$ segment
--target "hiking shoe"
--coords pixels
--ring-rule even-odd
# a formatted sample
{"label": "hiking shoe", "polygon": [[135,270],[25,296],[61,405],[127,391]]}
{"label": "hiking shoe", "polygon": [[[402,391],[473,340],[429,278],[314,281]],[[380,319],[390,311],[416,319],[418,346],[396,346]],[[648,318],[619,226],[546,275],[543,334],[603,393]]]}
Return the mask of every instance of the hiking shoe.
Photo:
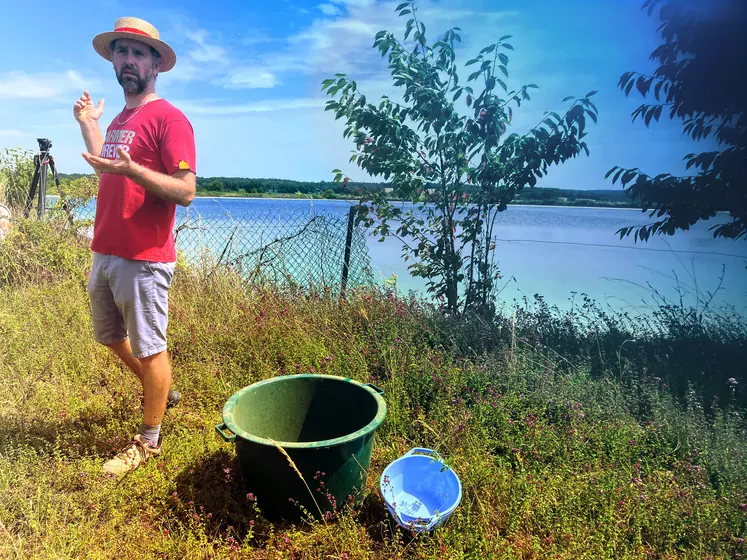
{"label": "hiking shoe", "polygon": [[104,472],[112,474],[123,474],[136,468],[146,461],[151,457],[157,456],[161,451],[161,445],[162,437],[159,436],[158,446],[154,447],[140,434],[136,434],[131,442],[118,454],[103,465]]}

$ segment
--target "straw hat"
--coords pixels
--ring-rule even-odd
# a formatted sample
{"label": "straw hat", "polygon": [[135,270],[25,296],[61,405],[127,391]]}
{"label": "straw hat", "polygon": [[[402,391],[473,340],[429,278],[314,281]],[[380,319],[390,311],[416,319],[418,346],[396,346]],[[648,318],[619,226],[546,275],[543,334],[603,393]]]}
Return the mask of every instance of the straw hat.
{"label": "straw hat", "polygon": [[149,45],[158,51],[161,56],[162,62],[160,72],[166,72],[173,68],[176,62],[176,54],[168,44],[160,40],[158,30],[152,25],[144,20],[132,17],[124,17],[116,20],[113,31],[101,33],[95,36],[93,40],[93,46],[97,53],[107,60],[112,61],[112,56],[110,49],[110,45],[113,40],[126,38],[136,40]]}

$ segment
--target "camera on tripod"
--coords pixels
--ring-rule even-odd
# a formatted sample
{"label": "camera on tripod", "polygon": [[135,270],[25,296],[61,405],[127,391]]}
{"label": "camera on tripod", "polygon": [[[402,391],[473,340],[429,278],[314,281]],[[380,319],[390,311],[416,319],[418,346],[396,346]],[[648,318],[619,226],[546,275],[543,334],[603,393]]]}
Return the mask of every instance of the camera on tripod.
{"label": "camera on tripod", "polygon": [[51,150],[52,144],[51,140],[44,138],[37,138],[37,140],[41,152],[48,152]]}
{"label": "camera on tripod", "polygon": [[24,211],[24,218],[28,218],[34,199],[37,195],[37,186],[38,190],[37,215],[40,220],[44,217],[46,206],[46,191],[48,167],[51,169],[53,177],[58,188],[60,184],[53,157],[49,153],[53,144],[49,139],[43,138],[37,138],[40,150],[39,154],[34,155],[34,162],[35,168]]}

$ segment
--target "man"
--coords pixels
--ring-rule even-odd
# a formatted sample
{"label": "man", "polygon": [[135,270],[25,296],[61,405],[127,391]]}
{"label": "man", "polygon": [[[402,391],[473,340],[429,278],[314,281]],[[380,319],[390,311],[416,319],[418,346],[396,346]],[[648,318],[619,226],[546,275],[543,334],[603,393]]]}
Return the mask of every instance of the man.
{"label": "man", "polygon": [[172,47],[160,40],[158,30],[147,22],[136,18],[119,18],[112,31],[99,34],[93,40],[94,49],[105,59],[112,62],[117,80],[124,90],[125,108],[113,120],[103,137],[98,124],[105,104],[102,98],[95,107],[88,91],[74,104],[74,116],[80,125],[87,151],[82,154],[100,178],[92,243],[93,264],[88,286],[95,339],[112,349],[138,377],[143,387],[143,419],[139,431],[122,451],[104,464],[104,471],[116,474],[127,472],[160,453],[162,445],[161,424],[170,395],[176,397],[171,388],[171,369],[167,353],[168,295],[176,260],[173,232],[176,205],[189,206],[194,198],[196,185],[194,136],[192,126],[182,112],[155,93],[155,81],[159,72],[166,72],[175,66],[176,57]]}

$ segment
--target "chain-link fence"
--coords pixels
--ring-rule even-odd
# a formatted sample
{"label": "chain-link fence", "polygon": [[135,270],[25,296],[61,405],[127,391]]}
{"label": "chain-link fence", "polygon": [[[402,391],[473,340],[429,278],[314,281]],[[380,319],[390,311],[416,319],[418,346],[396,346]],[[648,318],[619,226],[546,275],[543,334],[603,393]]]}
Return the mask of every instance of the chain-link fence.
{"label": "chain-link fence", "polygon": [[[193,205],[186,209],[177,206],[174,234],[177,251],[187,264],[196,267],[226,267],[238,272],[249,281],[255,283],[271,282],[280,285],[292,284],[312,288],[328,288],[335,292],[373,283],[373,275],[365,233],[354,225],[348,214],[305,211],[289,211],[283,208],[267,208],[228,210],[221,204],[205,205],[199,210]],[[78,219],[94,221],[96,207],[91,204],[75,212]],[[94,231],[91,224],[88,235]]]}

